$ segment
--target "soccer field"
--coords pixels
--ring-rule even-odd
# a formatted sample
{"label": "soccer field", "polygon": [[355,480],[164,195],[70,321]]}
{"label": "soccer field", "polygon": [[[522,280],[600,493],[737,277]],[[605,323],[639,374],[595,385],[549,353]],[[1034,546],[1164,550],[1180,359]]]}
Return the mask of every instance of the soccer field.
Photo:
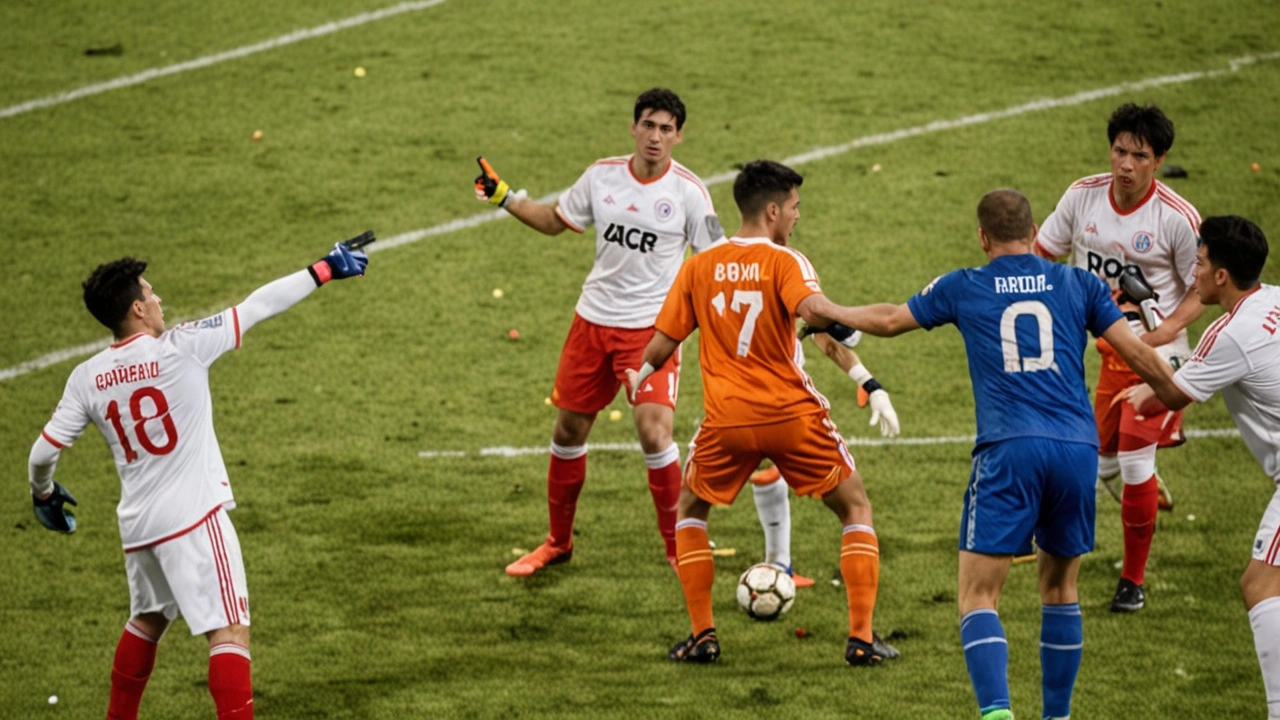
{"label": "soccer field", "polygon": [[[596,422],[573,562],[520,581],[501,569],[546,533],[546,449],[555,411],[545,403],[581,283],[593,261],[593,235],[546,238],[474,201],[475,156],[484,154],[505,180],[539,198],[559,193],[598,157],[629,154],[632,100],[652,85],[676,89],[690,111],[676,158],[706,179],[726,231],[738,227],[729,185],[735,165],[761,157],[791,162],[805,177],[802,218],[791,242],[814,262],[829,297],[844,304],[904,300],[942,272],[983,263],[973,210],[984,191],[1004,185],[1023,190],[1041,221],[1075,178],[1107,170],[1106,118],[1122,102],[1159,103],[1178,127],[1168,160],[1188,173],[1168,183],[1204,215],[1243,214],[1280,241],[1280,7],[1275,0],[1031,3],[1004,0],[690,3],[358,1],[36,3],[0,3],[0,223],[6,230],[0,313],[10,318],[0,348],[0,462],[12,477],[0,508],[0,718],[102,718],[128,597],[114,512],[120,481],[95,429],[62,455],[57,477],[78,499],[79,532],[58,537],[35,522],[24,477],[27,456],[74,366],[108,340],[81,303],[80,283],[98,263],[127,254],[144,259],[170,324],[219,311],[369,227],[379,234],[366,278],[328,285],[285,314],[256,327],[211,372],[216,426],[239,506],[231,515],[243,545],[252,601],[255,704],[259,718],[671,717],[978,717],[956,629],[956,535],[974,428],[972,395],[960,335],[952,329],[865,341],[857,350],[891,394],[904,430],[899,442],[882,443],[840,371],[813,352],[808,367],[852,446],[874,507],[882,560],[876,624],[903,656],[872,670],[844,665],[845,591],[826,582],[838,575],[838,525],[820,502],[792,499],[796,570],[820,579],[778,623],[756,623],[736,608],[732,585],[763,549],[751,498],[711,514],[711,540],[737,554],[718,558],[714,605],[725,656],[710,668],[669,663],[665,650],[689,631],[679,584],[664,559],[630,415]],[[1099,496],[1096,551],[1083,559],[1080,582],[1086,646],[1074,700],[1075,718],[1264,717],[1265,697],[1237,581],[1272,486],[1238,438],[1220,400],[1187,409],[1191,441],[1159,456],[1177,508],[1160,515],[1147,578],[1148,608],[1130,617],[1108,613],[1122,551],[1119,505]],[[179,622],[169,630],[141,707],[145,718],[214,717],[206,682],[207,644]],[[1039,601],[1031,567],[1014,567],[999,611],[1009,638],[1012,702],[1019,719],[1039,713]],[[675,431],[683,450],[702,413],[695,338],[687,345]],[[1192,341],[1220,313],[1215,307],[1192,326]],[[1280,283],[1274,256],[1262,279]]]}

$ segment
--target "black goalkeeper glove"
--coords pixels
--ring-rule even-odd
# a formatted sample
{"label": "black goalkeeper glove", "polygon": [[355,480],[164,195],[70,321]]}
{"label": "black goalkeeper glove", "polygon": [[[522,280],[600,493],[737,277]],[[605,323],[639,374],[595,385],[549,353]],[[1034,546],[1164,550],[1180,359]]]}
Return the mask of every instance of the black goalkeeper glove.
{"label": "black goalkeeper glove", "polygon": [[476,159],[482,171],[475,179],[475,188],[477,199],[502,208],[512,195],[509,185],[503,181],[499,177],[482,155]]}
{"label": "black goalkeeper glove", "polygon": [[76,530],[77,524],[75,516],[69,509],[64,508],[64,504],[77,505],[75,498],[59,483],[55,481],[52,492],[44,499],[33,496],[34,512],[39,522],[47,529],[66,534],[72,533]]}

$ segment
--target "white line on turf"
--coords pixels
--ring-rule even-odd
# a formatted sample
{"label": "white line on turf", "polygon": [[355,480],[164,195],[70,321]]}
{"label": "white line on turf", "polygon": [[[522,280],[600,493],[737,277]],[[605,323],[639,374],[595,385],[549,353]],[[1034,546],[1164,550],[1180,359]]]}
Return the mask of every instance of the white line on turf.
{"label": "white line on turf", "polygon": [[[787,158],[783,162],[790,165],[798,165],[824,159],[864,147],[887,144],[903,139],[980,124],[1024,114],[1075,105],[1131,91],[1219,76],[1252,64],[1280,59],[1280,51],[1231,59],[1228,68],[1161,76],[1078,93],[1063,97],[1038,100],[993,112],[970,115],[955,119],[934,121],[925,125],[861,137],[844,144],[821,148]],[[381,240],[367,249],[369,253],[380,252],[431,237],[474,227],[507,217],[506,211],[496,210],[453,220],[433,227],[412,231]],[[70,358],[91,353],[107,345],[105,341],[57,351],[0,371],[0,382],[51,366]],[[704,179],[705,184],[710,186],[732,181],[737,172],[725,172]],[[396,7],[437,4],[445,0],[431,0],[425,3],[406,3]],[[538,199],[543,202],[559,196],[558,191]]]}
{"label": "white line on turf", "polygon": [[414,2],[403,2],[395,6],[361,14],[307,29],[299,30],[262,42],[160,68],[153,68],[131,75],[26,102],[0,109],[0,118],[5,118],[70,102],[74,100],[144,83],[154,79],[198,69],[330,34],[380,20],[433,7],[447,0],[421,0]]}
{"label": "white line on turf", "polygon": [[[428,450],[419,452],[418,456],[424,459],[459,458],[472,456],[509,458],[532,455],[545,455],[549,453],[549,446],[518,447],[506,446],[485,447],[473,452],[458,450]],[[847,438],[846,442],[852,446],[909,446],[955,444],[972,444],[976,436],[957,436],[878,438]],[[1190,438],[1210,438],[1239,437],[1239,431],[1234,428],[1214,428],[1210,429],[1187,429],[1184,434]],[[588,450],[599,452],[641,452],[641,446],[637,443],[589,443]]]}

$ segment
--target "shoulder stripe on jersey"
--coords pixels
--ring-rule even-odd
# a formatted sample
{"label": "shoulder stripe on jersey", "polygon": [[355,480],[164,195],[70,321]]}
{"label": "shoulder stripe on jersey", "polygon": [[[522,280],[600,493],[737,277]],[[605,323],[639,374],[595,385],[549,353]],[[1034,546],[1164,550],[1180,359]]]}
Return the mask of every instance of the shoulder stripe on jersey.
{"label": "shoulder stripe on jersey", "polygon": [[584,229],[579,227],[567,219],[558,206],[556,206],[553,211],[565,225],[569,229],[579,234],[583,234]]}
{"label": "shoulder stripe on jersey", "polygon": [[1073,183],[1068,189],[1080,189],[1096,187],[1111,184],[1112,176],[1108,173],[1082,178]]}
{"label": "shoulder stripe on jersey", "polygon": [[591,167],[600,166],[613,166],[626,164],[628,162],[628,158],[624,156],[619,156],[617,157],[603,158],[595,162]]}
{"label": "shoulder stripe on jersey", "polygon": [[235,348],[238,349],[241,347],[241,340],[242,336],[240,327],[240,323],[238,315],[238,307],[234,306],[231,308],[235,338]]}
{"label": "shoulder stripe on jersey", "polygon": [[1157,193],[1163,202],[1168,205],[1176,212],[1186,218],[1195,232],[1199,232],[1201,217],[1195,208],[1187,201],[1165,185],[1157,180]]}
{"label": "shoulder stripe on jersey", "polygon": [[47,442],[60,450],[65,449],[65,445],[55,439],[44,430],[42,430],[41,435]]}
{"label": "shoulder stripe on jersey", "polygon": [[699,190],[709,205],[711,205],[711,199],[708,191],[700,179],[690,171],[679,165],[675,165],[675,172],[676,175],[694,184]]}
{"label": "shoulder stripe on jersey", "polygon": [[773,245],[774,248],[784,251],[795,259],[801,270],[803,279],[807,281],[812,280],[816,280],[817,276],[816,271],[806,257],[797,251],[791,248],[783,246]]}
{"label": "shoulder stripe on jersey", "polygon": [[1216,341],[1217,335],[1230,319],[1230,314],[1221,317],[1214,321],[1201,337],[1192,356],[1192,360],[1203,360],[1208,354]]}

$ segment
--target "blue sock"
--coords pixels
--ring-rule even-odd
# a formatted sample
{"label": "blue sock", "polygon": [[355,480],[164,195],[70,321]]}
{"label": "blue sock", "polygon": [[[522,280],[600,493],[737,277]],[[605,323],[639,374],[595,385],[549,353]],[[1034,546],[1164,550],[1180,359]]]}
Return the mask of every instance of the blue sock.
{"label": "blue sock", "polygon": [[1083,642],[1082,617],[1078,603],[1056,605],[1044,605],[1042,611],[1042,624],[1040,642],[1040,653],[1042,672],[1043,718],[1064,718],[1069,716],[1074,683],[1081,663]]}
{"label": "blue sock", "polygon": [[995,709],[1010,708],[1007,674],[1008,656],[1008,645],[997,612],[992,609],[978,609],[968,613],[961,619],[960,632],[966,663],[980,710],[984,714]]}

